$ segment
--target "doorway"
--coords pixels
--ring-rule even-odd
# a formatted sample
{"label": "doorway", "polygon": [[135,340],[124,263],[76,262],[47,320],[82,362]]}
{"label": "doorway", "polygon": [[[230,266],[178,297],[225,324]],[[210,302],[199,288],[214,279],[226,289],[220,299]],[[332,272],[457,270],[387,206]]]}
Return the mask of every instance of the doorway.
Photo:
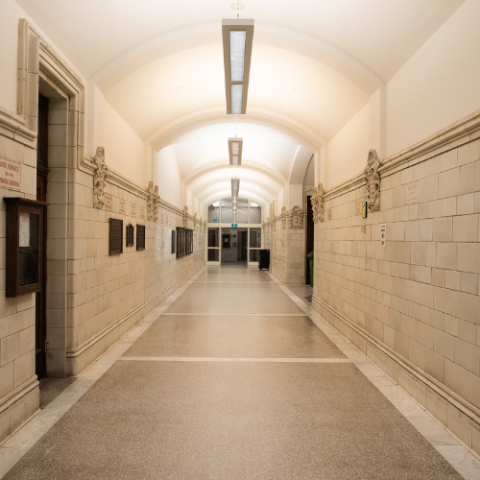
{"label": "doorway", "polygon": [[247,264],[248,256],[248,228],[222,228],[221,243],[221,264]]}
{"label": "doorway", "polygon": [[[311,196],[307,196],[307,207],[306,230],[306,253],[307,255],[314,250],[314,231],[313,210],[311,200]],[[310,264],[307,257],[306,260],[306,284],[310,285]]]}
{"label": "doorway", "polygon": [[[42,289],[36,293],[35,330],[35,372],[39,379],[46,377],[46,340],[47,336],[46,319],[46,281],[47,277],[46,270],[47,266],[46,257],[47,222],[45,217],[44,222],[45,227],[44,229],[43,248],[41,253],[43,256],[43,276]],[[48,129],[49,99],[40,94],[39,96],[38,121],[37,154],[37,201],[47,202],[48,151]]]}

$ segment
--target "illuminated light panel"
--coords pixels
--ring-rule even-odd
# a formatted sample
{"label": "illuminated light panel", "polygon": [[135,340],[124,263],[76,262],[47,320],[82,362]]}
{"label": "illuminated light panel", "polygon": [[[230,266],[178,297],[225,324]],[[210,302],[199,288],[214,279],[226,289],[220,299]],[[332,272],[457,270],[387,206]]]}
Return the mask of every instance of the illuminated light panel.
{"label": "illuminated light panel", "polygon": [[230,165],[239,166],[241,165],[242,158],[243,144],[243,138],[229,138],[228,141],[229,161]]}
{"label": "illuminated light panel", "polygon": [[236,179],[231,179],[231,195],[233,198],[237,198],[239,194],[239,190],[240,180],[235,178]]}
{"label": "illuminated light panel", "polygon": [[224,56],[225,84],[226,90],[227,114],[245,114],[246,112],[252,50],[254,27],[254,20],[236,19],[222,20],[222,25]]}

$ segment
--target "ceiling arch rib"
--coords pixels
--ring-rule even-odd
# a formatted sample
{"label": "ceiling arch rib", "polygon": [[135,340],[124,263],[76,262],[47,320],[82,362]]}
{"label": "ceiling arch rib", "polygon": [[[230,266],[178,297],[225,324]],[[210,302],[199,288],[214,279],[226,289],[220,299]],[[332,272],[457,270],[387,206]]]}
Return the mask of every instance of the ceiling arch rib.
{"label": "ceiling arch rib", "polygon": [[[241,170],[247,169],[266,175],[273,179],[278,185],[283,185],[285,181],[284,177],[275,169],[261,165],[247,162],[248,163],[243,163],[241,167],[227,166],[230,170],[232,176],[236,173],[241,174]],[[184,179],[184,181],[187,187],[192,183],[203,176],[207,176],[215,171],[226,168],[226,161],[224,159],[223,161],[198,169],[194,171]]]}
{"label": "ceiling arch rib", "polygon": [[[304,138],[303,144],[322,145],[336,134],[369,100],[369,96],[354,84],[334,70],[303,55],[272,46],[256,45],[251,65],[248,115],[263,121],[273,122]],[[165,142],[165,133],[195,121],[204,120],[215,116],[228,118],[225,112],[224,70],[221,43],[182,51],[156,60],[134,72],[104,94],[107,101],[142,139],[146,141],[157,150],[170,142]]]}
{"label": "ceiling arch rib", "polygon": [[[228,190],[221,190],[209,195],[203,199],[203,203],[207,208],[211,204],[217,201],[222,199],[231,197],[231,192]],[[239,198],[245,198],[250,200],[259,205],[263,208],[266,208],[268,204],[264,199],[253,193],[249,191],[244,191],[246,192],[241,193]]]}
{"label": "ceiling arch rib", "polygon": [[[248,182],[240,182],[240,197],[249,198],[263,205],[267,205],[271,203],[275,197],[275,196],[267,194],[260,186],[253,185]],[[208,206],[208,202],[212,199],[217,199],[221,196],[226,197],[231,197],[231,192],[230,181],[226,182],[220,182],[216,185],[209,186],[197,194],[196,196],[201,203]]]}
{"label": "ceiling arch rib", "polygon": [[289,184],[299,185],[303,184],[305,173],[313,154],[312,151],[305,147],[299,147],[298,151],[292,164],[292,168],[289,177]]}
{"label": "ceiling arch rib", "polygon": [[[103,92],[107,91],[134,71],[159,58],[187,49],[205,45],[217,44],[220,40],[221,26],[219,21],[177,29],[148,40],[128,50],[104,66],[92,76],[91,81],[99,87]],[[307,56],[328,66],[347,78],[369,95],[385,83],[372,71],[355,58],[329,43],[319,38],[287,27],[257,22],[255,28],[255,45],[261,44],[280,47]]]}
{"label": "ceiling arch rib", "polygon": [[[157,152],[161,149],[176,142],[178,138],[192,130],[204,126],[226,123],[231,123],[232,119],[225,115],[225,106],[218,106],[188,113],[161,127],[147,138],[146,142]],[[325,139],[306,126],[295,120],[285,115],[266,109],[253,106],[249,106],[247,115],[242,115],[242,121],[260,125],[267,125],[289,135],[299,143],[309,147],[313,150],[317,150],[327,143]]]}
{"label": "ceiling arch rib", "polygon": [[240,179],[240,191],[242,191],[247,185],[260,195],[262,195],[266,198],[270,198],[276,195],[283,186],[267,175],[258,173],[247,168],[242,167],[237,169],[236,173],[229,168],[219,169],[206,175],[203,175],[187,185],[188,190],[199,198],[206,189],[213,187],[218,189],[222,185],[229,185],[231,178],[235,177]]}

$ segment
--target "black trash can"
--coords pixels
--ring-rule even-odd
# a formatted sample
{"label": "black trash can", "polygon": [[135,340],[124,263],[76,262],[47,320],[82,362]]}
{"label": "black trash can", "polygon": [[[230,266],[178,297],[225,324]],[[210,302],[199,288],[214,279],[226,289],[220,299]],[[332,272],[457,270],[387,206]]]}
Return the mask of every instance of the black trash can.
{"label": "black trash can", "polygon": [[259,250],[259,269],[262,270],[264,269],[269,270],[270,260],[270,250],[266,249],[261,249],[263,250]]}

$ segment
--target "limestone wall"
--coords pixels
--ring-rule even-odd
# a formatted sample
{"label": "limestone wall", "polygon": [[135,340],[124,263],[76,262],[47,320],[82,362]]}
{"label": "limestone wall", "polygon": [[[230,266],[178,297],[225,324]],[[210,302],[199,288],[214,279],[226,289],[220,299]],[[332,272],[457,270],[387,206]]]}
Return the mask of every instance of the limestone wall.
{"label": "limestone wall", "polygon": [[18,427],[38,409],[38,384],[35,373],[35,295],[31,294],[12,298],[6,298],[5,290],[6,272],[6,205],[2,198],[9,197],[22,197],[30,199],[36,199],[36,151],[0,133],[0,161],[10,161],[18,163],[21,169],[21,180],[20,191],[11,190],[0,187],[0,252],[0,440],[6,437],[10,432]]}
{"label": "limestone wall", "polygon": [[[50,99],[48,130],[47,240],[46,248],[47,268],[46,291],[47,375],[60,377],[78,374],[92,363],[129,329],[152,310],[204,264],[204,245],[205,223],[199,221],[195,215],[161,200],[156,221],[148,221],[146,185],[138,185],[112,169],[108,170],[105,205],[99,209],[93,206],[93,179],[97,164],[84,154],[85,120],[85,88],[81,78],[51,49],[27,21],[21,20],[19,26],[19,45],[18,106],[16,115],[0,106],[0,160],[18,162],[21,180],[19,190],[0,189],[0,197],[24,197],[35,201],[37,192],[36,151],[38,99],[39,92]],[[5,246],[6,226],[5,203],[0,203],[0,243],[4,252],[0,260],[0,441],[13,432],[34,414],[39,407],[38,382],[35,373],[35,294],[30,294],[11,299],[5,296]],[[178,225],[195,229],[193,254],[179,259],[165,251],[165,228],[174,230]],[[123,254],[116,256],[109,256],[109,218],[123,219]],[[146,248],[142,252],[126,245],[125,228],[129,224],[146,226]]]}
{"label": "limestone wall", "polygon": [[[111,210],[93,208],[93,176],[76,171],[73,190],[79,192],[75,197],[75,205],[70,210],[69,222],[72,227],[68,263],[69,282],[68,293],[68,316],[67,357],[66,375],[75,375],[82,371],[135,324],[151,311],[204,264],[204,225],[189,219],[187,226],[195,229],[194,254],[177,259],[175,254],[167,254],[165,247],[165,237],[170,235],[170,231],[183,226],[183,212],[163,201],[159,206],[157,222],[147,221],[147,202],[145,198],[115,185],[107,184],[106,191],[113,199]],[[117,218],[124,221],[124,253],[117,256],[108,256],[109,218]],[[138,252],[135,247],[126,247],[125,229],[128,224],[137,225],[146,225],[146,249]],[[49,342],[49,349],[53,350],[58,346]]]}
{"label": "limestone wall", "polygon": [[286,284],[305,284],[306,241],[305,222],[303,218],[301,227],[291,228],[290,219],[292,212],[288,211],[284,211],[281,215],[268,222],[264,227],[265,241],[265,248],[270,248],[271,268],[271,272],[281,281]]}
{"label": "limestone wall", "polygon": [[[325,194],[325,222],[315,225],[315,281],[313,301],[314,308],[357,346],[464,442],[480,453],[480,151],[480,116],[478,112],[439,133],[387,160],[381,170],[381,195],[380,212],[370,213],[365,221],[358,214],[358,202],[363,200],[364,188],[361,178]],[[380,245],[380,224],[386,224],[386,247]]]}

